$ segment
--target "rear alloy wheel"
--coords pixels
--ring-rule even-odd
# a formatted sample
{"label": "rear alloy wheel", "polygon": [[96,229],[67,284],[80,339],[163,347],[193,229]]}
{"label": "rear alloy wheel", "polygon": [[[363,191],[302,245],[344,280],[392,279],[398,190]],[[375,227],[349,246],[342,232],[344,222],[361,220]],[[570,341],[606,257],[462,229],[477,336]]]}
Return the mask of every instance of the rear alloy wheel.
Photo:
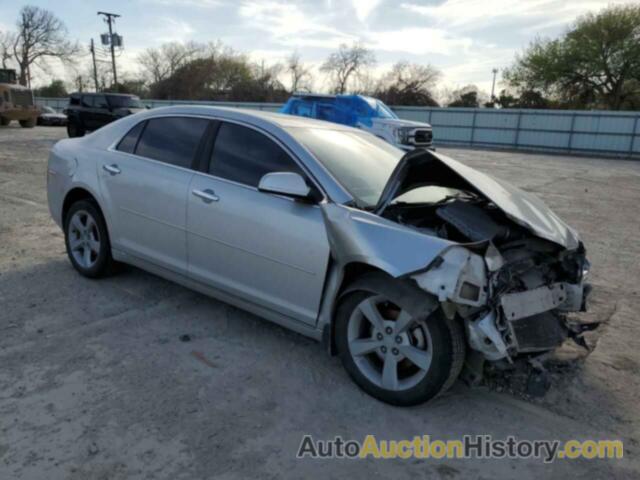
{"label": "rear alloy wheel", "polygon": [[106,225],[102,214],[93,202],[82,200],[73,204],[66,215],[65,230],[65,244],[70,261],[76,270],[83,275],[92,278],[102,277],[112,272],[113,268],[113,262]]}
{"label": "rear alloy wheel", "polygon": [[369,394],[387,403],[405,406],[426,402],[448,388],[458,376],[464,360],[464,338],[459,324],[448,320],[439,308],[434,311],[425,311],[421,305],[429,304],[425,293],[404,285],[401,289],[393,285],[394,280],[388,279],[389,289],[379,283],[377,287],[348,294],[337,309],[336,339],[343,364],[356,383]]}

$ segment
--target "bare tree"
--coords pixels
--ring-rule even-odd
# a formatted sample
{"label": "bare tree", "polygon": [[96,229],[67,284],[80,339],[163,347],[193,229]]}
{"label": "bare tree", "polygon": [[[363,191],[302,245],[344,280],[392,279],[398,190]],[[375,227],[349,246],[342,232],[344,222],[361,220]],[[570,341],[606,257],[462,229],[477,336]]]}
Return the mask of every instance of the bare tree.
{"label": "bare tree", "polygon": [[285,70],[289,74],[291,81],[291,92],[304,91],[310,92],[312,89],[312,77],[310,69],[301,61],[300,56],[298,52],[294,52],[286,59]]}
{"label": "bare tree", "polygon": [[401,61],[396,63],[388,73],[382,77],[376,89],[376,96],[380,98],[388,104],[397,105],[436,106],[437,104],[434,98],[434,90],[437,82],[440,78],[441,74],[439,70],[431,65],[427,65],[413,64],[405,61]]}
{"label": "bare tree", "polygon": [[321,67],[321,71],[328,73],[330,75],[332,83],[332,90],[336,93],[342,94],[346,92],[349,84],[349,81],[355,77],[362,77],[366,74],[366,70],[374,65],[376,61],[374,53],[359,43],[356,43],[351,46],[344,44],[340,45],[339,50],[331,54]]}
{"label": "bare tree", "polygon": [[11,32],[0,32],[0,60],[2,64],[2,68],[5,69],[9,68],[8,62],[13,56],[12,50],[15,39],[15,35]]}
{"label": "bare tree", "polygon": [[65,63],[73,62],[73,56],[80,51],[79,44],[68,41],[66,28],[61,20],[48,10],[33,6],[26,6],[21,9],[17,24],[17,31],[13,45],[13,55],[20,69],[19,80],[23,86],[30,82],[30,68],[34,63],[46,69],[46,59],[55,58]]}
{"label": "bare tree", "polygon": [[176,42],[162,44],[159,48],[148,48],[137,58],[142,66],[150,83],[157,83],[169,77],[175,73],[177,69],[183,66],[190,61],[200,56],[203,56],[207,47],[204,45],[193,42],[183,44]]}

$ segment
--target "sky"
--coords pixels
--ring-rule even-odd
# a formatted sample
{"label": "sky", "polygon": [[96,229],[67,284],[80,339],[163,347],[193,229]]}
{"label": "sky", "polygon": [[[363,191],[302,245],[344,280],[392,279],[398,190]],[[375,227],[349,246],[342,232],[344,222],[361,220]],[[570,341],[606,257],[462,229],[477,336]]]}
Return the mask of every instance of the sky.
{"label": "sky", "polygon": [[[516,53],[526,47],[534,38],[559,36],[579,15],[600,10],[610,4],[631,3],[638,0],[391,0],[309,0],[291,1],[269,0],[112,0],[108,1],[76,0],[0,0],[0,31],[13,29],[20,8],[28,3],[51,10],[65,23],[70,37],[86,46],[93,37],[97,42],[107,27],[96,12],[102,10],[120,14],[115,30],[124,37],[124,48],[117,60],[119,72],[133,77],[138,70],[137,57],[144,49],[172,41],[185,42],[192,40],[202,42],[219,40],[236,50],[249,54],[252,59],[267,65],[282,61],[295,50],[302,60],[317,69],[324,59],[342,43],[361,42],[374,51],[377,60],[376,73],[381,74],[399,60],[435,65],[443,74],[441,84],[451,89],[472,84],[490,92],[493,68],[503,69],[511,64]],[[73,77],[73,72],[52,64],[52,75]],[[50,76],[38,71],[34,84],[48,83]],[[88,55],[79,68],[84,71],[90,59]]]}

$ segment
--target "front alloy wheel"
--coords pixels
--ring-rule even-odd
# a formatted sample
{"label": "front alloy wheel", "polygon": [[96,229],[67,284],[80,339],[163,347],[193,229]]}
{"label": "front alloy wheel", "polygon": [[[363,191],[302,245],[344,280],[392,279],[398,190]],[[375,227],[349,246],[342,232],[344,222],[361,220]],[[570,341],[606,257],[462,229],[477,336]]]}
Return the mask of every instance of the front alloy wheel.
{"label": "front alloy wheel", "polygon": [[406,406],[425,402],[448,389],[458,376],[463,365],[465,353],[464,336],[458,319],[448,320],[436,302],[410,280],[397,280],[382,274],[370,274],[356,282],[342,298],[336,313],[335,341],[343,364],[354,381],[367,393],[387,403]]}
{"label": "front alloy wheel", "polygon": [[386,300],[384,296],[377,295],[363,299],[352,312],[347,333],[349,352],[358,368],[369,381],[378,387],[392,391],[402,391],[414,386],[427,375],[431,365],[433,346],[426,320],[422,318],[414,318],[411,314]]}

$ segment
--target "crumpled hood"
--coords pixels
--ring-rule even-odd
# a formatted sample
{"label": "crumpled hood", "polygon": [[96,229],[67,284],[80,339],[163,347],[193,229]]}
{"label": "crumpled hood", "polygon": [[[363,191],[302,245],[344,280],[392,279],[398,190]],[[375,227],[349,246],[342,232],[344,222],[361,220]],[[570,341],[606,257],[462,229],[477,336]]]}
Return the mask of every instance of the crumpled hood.
{"label": "crumpled hood", "polygon": [[497,178],[474,169],[444,155],[421,149],[416,149],[403,157],[392,173],[374,210],[379,216],[393,199],[415,188],[432,184],[474,191],[489,199],[513,221],[526,228],[538,237],[551,241],[570,250],[578,248],[580,241],[577,232],[565,223],[536,196]]}

